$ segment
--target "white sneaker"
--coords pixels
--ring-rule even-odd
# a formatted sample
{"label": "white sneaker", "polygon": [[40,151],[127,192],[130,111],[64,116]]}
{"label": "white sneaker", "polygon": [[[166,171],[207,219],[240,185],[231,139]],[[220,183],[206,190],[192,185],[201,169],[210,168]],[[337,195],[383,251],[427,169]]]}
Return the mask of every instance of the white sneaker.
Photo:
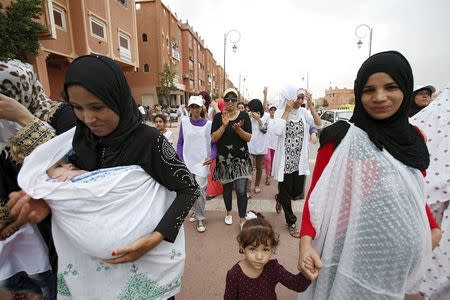
{"label": "white sneaker", "polygon": [[203,221],[198,221],[197,227],[197,231],[200,232],[200,233],[205,231],[206,230],[206,226],[204,225]]}
{"label": "white sneaker", "polygon": [[191,223],[196,221],[195,214],[196,213],[192,213],[190,217],[189,218],[189,222],[191,222]]}
{"label": "white sneaker", "polygon": [[228,225],[231,225],[233,221],[232,219],[232,215],[227,215],[225,218],[224,222]]}

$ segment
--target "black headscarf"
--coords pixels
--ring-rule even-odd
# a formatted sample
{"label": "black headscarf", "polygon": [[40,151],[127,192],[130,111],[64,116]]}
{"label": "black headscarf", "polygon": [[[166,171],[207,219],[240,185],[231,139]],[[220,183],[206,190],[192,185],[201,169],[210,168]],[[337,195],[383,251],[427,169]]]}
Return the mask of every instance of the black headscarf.
{"label": "black headscarf", "polygon": [[98,168],[98,147],[100,143],[107,149],[103,161],[102,167],[109,167],[123,164],[127,161],[133,161],[139,165],[139,157],[134,158],[131,138],[134,134],[136,129],[142,124],[142,116],[133,98],[125,77],[119,65],[110,58],[98,55],[86,55],[78,58],[72,62],[67,71],[64,84],[64,93],[69,104],[71,99],[68,97],[67,88],[71,85],[81,85],[101,100],[105,105],[116,113],[120,119],[118,125],[113,132],[106,136],[100,138],[94,135],[86,125],[78,119],[72,145],[75,155],[69,159],[78,167],[87,170],[93,170]]}
{"label": "black headscarf", "polygon": [[262,103],[259,99],[252,99],[248,104],[248,106],[251,112],[258,112],[260,115],[261,118],[264,114],[264,109]]}
{"label": "black headscarf", "polygon": [[[413,77],[412,70],[409,63],[403,55],[395,51],[386,51],[374,55],[370,57],[363,63],[358,72],[354,83],[355,101],[355,107],[353,115],[350,121],[367,133],[370,139],[380,151],[384,148],[394,157],[406,165],[425,171],[429,164],[429,153],[423,138],[416,128],[411,125],[408,120],[408,113],[413,92]],[[382,120],[376,120],[371,117],[364,108],[361,99],[363,90],[369,77],[373,74],[379,72],[383,72],[389,74],[398,85],[402,91],[404,96],[402,103],[398,110],[389,118]],[[343,137],[348,128],[337,123],[335,127],[345,130],[343,135],[338,133],[330,134],[325,134],[321,139],[321,144],[328,142],[326,141],[337,137],[339,139]],[[331,127],[326,131],[332,131]]]}

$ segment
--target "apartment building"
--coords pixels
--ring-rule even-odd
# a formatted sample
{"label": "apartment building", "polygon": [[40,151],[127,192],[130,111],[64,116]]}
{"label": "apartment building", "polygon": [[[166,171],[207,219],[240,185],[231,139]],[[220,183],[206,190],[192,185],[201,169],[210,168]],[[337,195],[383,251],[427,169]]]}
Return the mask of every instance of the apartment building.
{"label": "apartment building", "polygon": [[[100,54],[110,57],[120,64],[124,71],[130,71],[139,65],[136,36],[136,22],[134,0],[43,0],[43,6],[44,10],[40,21],[47,27],[47,31],[41,34],[40,39],[41,47],[37,56],[30,56],[27,61],[33,65],[46,93],[54,100],[59,100],[67,67],[76,57],[89,54]],[[5,7],[12,0],[0,0]]]}
{"label": "apartment building", "polygon": [[[133,93],[136,102],[146,106],[152,106],[159,103],[164,105],[175,106],[185,102],[185,93],[186,89],[182,77],[183,73],[182,54],[182,35],[181,24],[176,15],[169,10],[160,0],[136,0],[135,6],[136,12],[138,39],[139,67],[135,72],[126,73],[127,78]],[[159,92],[160,80],[160,74],[163,70],[166,63],[175,74],[174,83],[177,89],[169,95],[168,99],[161,96]]]}
{"label": "apartment building", "polygon": [[208,91],[214,96],[218,95],[218,87],[216,81],[216,66],[217,64],[211,51],[207,48],[205,48],[205,67],[206,87],[206,91]]}
{"label": "apartment building", "polygon": [[[137,44],[139,55],[139,67],[133,72],[125,73],[137,103],[150,106],[157,104],[167,105],[172,107],[182,104],[186,104],[189,97],[205,90],[215,96],[221,96],[223,89],[223,68],[218,66],[211,51],[206,47],[204,41],[188,22],[181,22],[175,13],[170,10],[161,0],[135,0],[135,6],[137,25]],[[175,74],[174,82],[176,89],[167,98],[160,93],[160,75],[166,64]],[[228,82],[229,87],[234,85]],[[217,75],[220,71],[222,75]]]}
{"label": "apartment building", "polygon": [[182,33],[182,56],[184,57],[183,62],[183,82],[186,87],[186,97],[197,94],[202,91],[206,90],[205,49],[204,42],[187,21],[181,25]]}

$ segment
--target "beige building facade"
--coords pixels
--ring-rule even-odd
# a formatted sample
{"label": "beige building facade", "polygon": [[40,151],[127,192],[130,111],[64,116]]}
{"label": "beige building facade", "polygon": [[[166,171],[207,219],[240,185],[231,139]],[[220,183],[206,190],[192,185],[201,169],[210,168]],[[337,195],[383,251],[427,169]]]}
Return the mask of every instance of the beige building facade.
{"label": "beige building facade", "polygon": [[[188,22],[181,22],[177,17],[176,13],[172,12],[161,0],[136,0],[137,40],[137,44],[139,55],[139,68],[133,72],[125,73],[133,93],[136,102],[145,106],[153,106],[157,104],[174,107],[183,104],[187,104],[188,98],[192,95],[196,95],[202,91],[207,91],[213,96],[222,96],[223,68],[218,65],[211,51],[205,46],[205,42]],[[166,64],[175,74],[174,83],[177,90],[171,93],[168,99],[160,93],[160,75]],[[232,86],[231,82],[227,83]]]}
{"label": "beige building facade", "polygon": [[349,89],[345,88],[341,89],[337,87],[334,88],[330,87],[329,88],[325,90],[325,97],[320,98],[319,101],[319,105],[323,107],[323,105],[325,101],[324,102],[325,99],[328,104],[329,105],[325,108],[327,109],[339,109],[341,106],[349,104],[354,104],[355,98],[353,89]]}
{"label": "beige building facade", "polygon": [[[181,25],[176,16],[159,0],[136,0],[136,11],[139,60],[139,68],[134,72],[125,73],[136,102],[145,106],[152,106],[156,104],[161,104],[169,106],[176,106],[185,101],[184,96],[186,88],[183,84],[182,77],[183,72],[182,57],[182,43]],[[168,98],[162,97],[159,92],[160,80],[160,73],[162,73],[166,64],[175,74],[174,83],[177,89],[170,94]]]}

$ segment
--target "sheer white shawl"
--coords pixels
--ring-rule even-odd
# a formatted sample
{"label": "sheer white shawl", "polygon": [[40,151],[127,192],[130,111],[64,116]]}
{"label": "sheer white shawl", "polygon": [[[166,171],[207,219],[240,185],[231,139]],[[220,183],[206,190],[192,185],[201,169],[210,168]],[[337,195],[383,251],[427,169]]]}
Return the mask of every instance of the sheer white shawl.
{"label": "sheer white shawl", "polygon": [[352,125],[341,143],[333,154],[310,196],[309,203],[312,223],[317,233],[313,245],[320,256],[324,265],[320,272],[318,279],[305,293],[307,299],[403,299],[405,292],[417,288],[431,256],[431,245],[429,224],[426,216],[423,189],[423,177],[419,170],[408,167],[394,158],[385,150],[379,151],[364,131]]}

